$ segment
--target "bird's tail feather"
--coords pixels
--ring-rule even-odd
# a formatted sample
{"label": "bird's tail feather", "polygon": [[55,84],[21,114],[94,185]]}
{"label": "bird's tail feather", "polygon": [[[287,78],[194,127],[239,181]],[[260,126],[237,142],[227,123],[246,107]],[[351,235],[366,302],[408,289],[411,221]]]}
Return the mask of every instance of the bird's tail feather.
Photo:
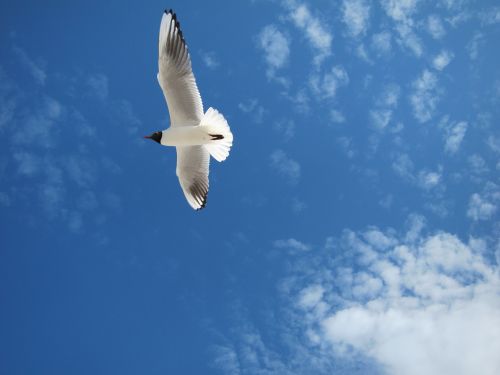
{"label": "bird's tail feather", "polygon": [[215,109],[210,107],[206,112],[203,117],[200,124],[211,138],[209,143],[204,144],[204,146],[213,158],[220,162],[225,160],[228,156],[233,142],[233,135],[227,122],[223,115]]}

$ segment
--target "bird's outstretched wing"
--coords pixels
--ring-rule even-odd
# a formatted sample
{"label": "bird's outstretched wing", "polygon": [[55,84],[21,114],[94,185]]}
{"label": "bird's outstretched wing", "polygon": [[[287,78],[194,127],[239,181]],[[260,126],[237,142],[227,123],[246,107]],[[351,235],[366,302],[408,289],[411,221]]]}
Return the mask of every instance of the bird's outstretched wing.
{"label": "bird's outstretched wing", "polygon": [[194,210],[198,210],[204,208],[206,204],[209,186],[209,167],[210,155],[206,148],[201,145],[197,146],[180,146],[176,147],[177,151],[177,167],[176,172],[185,196],[188,202]]}
{"label": "bird's outstretched wing", "polygon": [[170,10],[164,13],[161,23],[159,37],[159,57],[158,64],[159,66],[158,81],[166,99],[169,110],[171,126],[175,126],[198,125],[203,115],[203,107],[202,102],[191,67],[191,59],[177,19],[175,14]]}

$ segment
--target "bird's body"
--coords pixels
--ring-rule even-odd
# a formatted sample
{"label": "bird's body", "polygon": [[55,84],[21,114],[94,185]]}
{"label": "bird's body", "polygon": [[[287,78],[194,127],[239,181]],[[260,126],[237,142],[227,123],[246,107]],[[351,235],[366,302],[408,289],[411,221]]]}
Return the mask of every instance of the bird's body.
{"label": "bird's body", "polygon": [[189,126],[170,127],[162,132],[161,144],[165,146],[187,146],[202,145],[210,143],[212,139],[210,135],[201,129],[200,126],[195,126],[187,125]]}
{"label": "bird's body", "polygon": [[209,184],[208,180],[210,155],[218,161],[226,160],[232,145],[233,137],[226,119],[216,110],[210,107],[204,114],[202,102],[191,67],[190,56],[178,22],[175,13],[171,11],[165,11],[160,25],[159,46],[159,70],[157,78],[168,105],[170,116],[170,127],[162,132],[156,132],[147,137],[165,146],[175,146],[177,150],[177,165],[176,172],[184,194],[189,204],[196,210],[205,207]]}

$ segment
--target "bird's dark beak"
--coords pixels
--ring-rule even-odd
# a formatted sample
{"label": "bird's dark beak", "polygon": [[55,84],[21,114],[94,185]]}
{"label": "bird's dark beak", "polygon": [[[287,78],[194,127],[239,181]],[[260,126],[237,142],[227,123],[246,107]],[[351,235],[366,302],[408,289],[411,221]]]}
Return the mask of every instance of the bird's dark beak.
{"label": "bird's dark beak", "polygon": [[145,136],[142,138],[149,139],[150,139],[158,143],[161,143],[162,134],[163,133],[159,131],[151,134],[152,135]]}

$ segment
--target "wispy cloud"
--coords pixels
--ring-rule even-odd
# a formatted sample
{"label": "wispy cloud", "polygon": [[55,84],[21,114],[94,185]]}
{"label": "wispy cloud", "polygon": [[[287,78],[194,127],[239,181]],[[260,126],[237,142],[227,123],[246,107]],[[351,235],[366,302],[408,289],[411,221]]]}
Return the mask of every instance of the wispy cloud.
{"label": "wispy cloud", "polygon": [[[5,100],[13,102],[3,128],[9,136],[5,138],[7,164],[15,176],[6,182],[9,206],[18,206],[29,205],[29,212],[36,212],[39,216],[33,215],[34,220],[46,220],[62,222],[70,232],[81,233],[89,221],[89,213],[97,209],[100,201],[106,201],[104,194],[95,190],[96,182],[101,164],[89,154],[89,150],[95,151],[99,146],[92,137],[95,133],[95,129],[88,122],[80,110],[76,108],[79,99],[92,95],[107,103],[112,110],[115,104],[108,99],[107,77],[99,74],[89,75],[82,74],[69,78],[60,73],[56,79],[65,82],[70,82],[74,86],[71,90],[59,92],[55,96],[53,87],[43,85],[48,77],[39,72],[36,65],[28,64],[27,55],[23,50],[18,50],[16,56],[20,63],[33,69],[34,73],[28,76],[31,80],[19,80],[0,69],[3,80],[0,86],[0,107],[4,107]],[[104,106],[94,104],[92,116],[112,117],[105,106],[106,113],[98,113]],[[71,147],[64,147],[63,141],[71,139]],[[33,83],[41,86],[36,91],[29,85]],[[109,163],[113,164],[110,158],[102,155]],[[31,210],[38,206],[42,210]],[[75,92],[81,93],[75,99]]]}
{"label": "wispy cloud", "polygon": [[421,170],[418,175],[418,182],[419,186],[426,190],[428,190],[432,189],[436,187],[440,184],[442,177],[441,171]]}
{"label": "wispy cloud", "polygon": [[39,147],[49,148],[53,147],[56,141],[59,130],[56,125],[60,121],[63,114],[66,110],[59,101],[51,97],[45,95],[41,95],[40,99],[32,110],[26,114],[18,114],[23,116],[23,121],[19,121],[19,126],[11,128],[11,138],[13,143],[17,145],[33,145]]}
{"label": "wispy cloud", "polygon": [[416,34],[414,30],[414,23],[413,16],[417,9],[419,0],[407,0],[403,1],[395,0],[382,0],[381,4],[385,12],[395,23],[395,29],[400,37],[397,40],[400,45],[409,49],[419,58],[423,53],[423,48],[421,40]]}
{"label": "wispy cloud", "polygon": [[43,63],[37,62],[29,57],[25,50],[19,47],[15,46],[14,45],[13,49],[18,58],[22,65],[26,67],[36,83],[43,86],[47,78],[47,74],[44,67],[43,68]]}
{"label": "wispy cloud", "polygon": [[387,15],[396,21],[403,22],[410,22],[411,18],[417,7],[419,0],[402,0],[404,1],[396,0],[382,0],[381,4]]}
{"label": "wispy cloud", "polygon": [[346,120],[346,119],[343,113],[339,110],[334,109],[330,111],[330,119],[331,119],[333,123],[340,124],[345,122]]}
{"label": "wispy cloud", "polygon": [[376,129],[381,130],[385,129],[391,120],[392,118],[394,109],[396,109],[398,104],[400,93],[400,89],[399,85],[393,83],[391,84],[387,84],[383,89],[380,95],[376,99],[375,108],[370,111],[370,118],[372,123]]}
{"label": "wispy cloud", "polygon": [[468,125],[467,122],[463,121],[447,126],[445,130],[445,152],[450,154],[454,154],[458,151],[466,133]]}
{"label": "wispy cloud", "polygon": [[392,163],[392,168],[396,174],[405,179],[410,181],[414,181],[415,177],[414,178],[413,173],[414,165],[408,154],[404,153],[396,156],[396,157]]}
{"label": "wispy cloud", "polygon": [[484,43],[485,36],[482,32],[478,31],[473,36],[466,46],[466,49],[469,54],[469,56],[471,60],[475,60],[478,58],[479,54],[479,50],[480,48]]}
{"label": "wispy cloud", "polygon": [[42,163],[39,157],[32,153],[25,151],[21,151],[13,153],[13,158],[17,164],[17,172],[22,175],[27,176],[32,176],[39,173]]}
{"label": "wispy cloud", "polygon": [[290,51],[290,41],[284,32],[282,32],[274,25],[268,25],[263,28],[259,34],[257,39],[258,41],[258,47],[264,52],[264,56],[267,66],[267,71],[266,73],[269,79],[277,79],[284,84],[287,82],[282,78],[277,77],[277,71],[285,66],[288,62]]}
{"label": "wispy cloud", "polygon": [[307,251],[311,250],[311,246],[295,239],[296,238],[291,238],[287,239],[284,239],[276,240],[272,243],[275,248],[281,249],[285,249],[295,251]]}
{"label": "wispy cloud", "polygon": [[262,123],[265,112],[265,111],[264,107],[260,104],[259,103],[258,99],[255,98],[251,98],[238,104],[238,108],[243,112],[250,115],[255,123]]}
{"label": "wispy cloud", "polygon": [[382,56],[387,56],[391,52],[392,48],[392,44],[391,40],[392,38],[390,32],[385,31],[372,35],[371,47],[377,55]]}
{"label": "wispy cloud", "polygon": [[483,25],[494,25],[500,23],[500,6],[493,6],[479,12],[478,17]]}
{"label": "wispy cloud", "polygon": [[407,48],[414,53],[415,57],[421,57],[423,54],[423,47],[422,43],[420,39],[414,31],[410,24],[404,23],[400,23],[396,25],[396,29],[400,37],[397,40],[399,44]]}
{"label": "wispy cloud", "polygon": [[280,134],[285,142],[288,141],[294,137],[295,133],[295,122],[292,120],[279,120],[281,121],[276,121],[273,125],[273,129],[280,133]]}
{"label": "wispy cloud", "polygon": [[342,12],[343,14],[342,19],[347,29],[350,36],[355,37],[363,36],[366,32],[369,26],[370,11],[370,7],[369,3],[365,0],[344,0],[342,4]]}
{"label": "wispy cloud", "polygon": [[446,31],[443,25],[443,23],[441,19],[438,15],[434,14],[432,14],[427,17],[426,24],[426,29],[428,32],[433,38],[438,40],[442,38],[446,33]]}
{"label": "wispy cloud", "polygon": [[92,95],[103,101],[107,100],[109,95],[108,79],[106,75],[102,74],[91,74],[87,80],[87,84],[89,88]]}
{"label": "wispy cloud", "polygon": [[441,52],[436,56],[435,57],[432,62],[435,69],[440,71],[444,69],[452,60],[454,58],[454,54],[448,50],[444,50]]}
{"label": "wispy cloud", "polygon": [[273,152],[270,157],[271,164],[270,162],[271,167],[277,171],[281,175],[287,178],[288,181],[293,184],[297,183],[300,177],[301,173],[301,169],[300,164],[291,158],[283,151],[278,149]]}
{"label": "wispy cloud", "polygon": [[239,361],[238,356],[235,349],[231,346],[227,345],[213,345],[210,350],[213,359],[212,360],[211,365],[218,370],[222,371],[223,374],[232,375],[237,375],[241,374]]}
{"label": "wispy cloud", "polygon": [[220,65],[220,62],[218,58],[215,53],[216,52],[210,51],[201,51],[200,54],[203,62],[208,68],[213,70],[217,69]]}
{"label": "wispy cloud", "polygon": [[436,193],[438,199],[445,188],[444,182],[442,176],[444,167],[440,166],[434,169],[429,168],[417,169],[409,155],[405,153],[400,154],[396,155],[392,163],[392,168],[394,172],[407,182],[427,192],[432,190]]}
{"label": "wispy cloud", "polygon": [[486,141],[486,143],[492,151],[496,153],[500,153],[500,136],[489,135]]}
{"label": "wispy cloud", "polygon": [[427,70],[424,70],[419,78],[417,78],[412,84],[413,92],[409,98],[413,108],[414,115],[419,122],[426,122],[431,119],[436,109],[440,97],[440,93],[438,85],[438,81],[436,75]]}
{"label": "wispy cloud", "polygon": [[498,205],[500,201],[500,190],[499,186],[489,181],[481,193],[476,193],[472,194],[470,198],[467,212],[467,216],[474,221],[484,221],[488,220],[493,217],[496,213],[498,209]]}
{"label": "wispy cloud", "polygon": [[332,34],[328,31],[329,29],[319,18],[312,14],[307,4],[292,0],[286,0],[282,2],[289,12],[289,17],[297,28],[304,32],[306,39],[310,42],[312,49],[316,52],[315,55],[314,60],[317,65],[321,64],[325,57],[329,56],[331,52],[331,46],[333,38]]}
{"label": "wispy cloud", "polygon": [[349,77],[346,70],[342,66],[338,65],[331,68],[331,70],[326,72],[322,74],[318,73],[313,73],[310,77],[309,83],[313,93],[323,99],[333,99],[335,96],[339,88],[345,86],[349,83]]}

